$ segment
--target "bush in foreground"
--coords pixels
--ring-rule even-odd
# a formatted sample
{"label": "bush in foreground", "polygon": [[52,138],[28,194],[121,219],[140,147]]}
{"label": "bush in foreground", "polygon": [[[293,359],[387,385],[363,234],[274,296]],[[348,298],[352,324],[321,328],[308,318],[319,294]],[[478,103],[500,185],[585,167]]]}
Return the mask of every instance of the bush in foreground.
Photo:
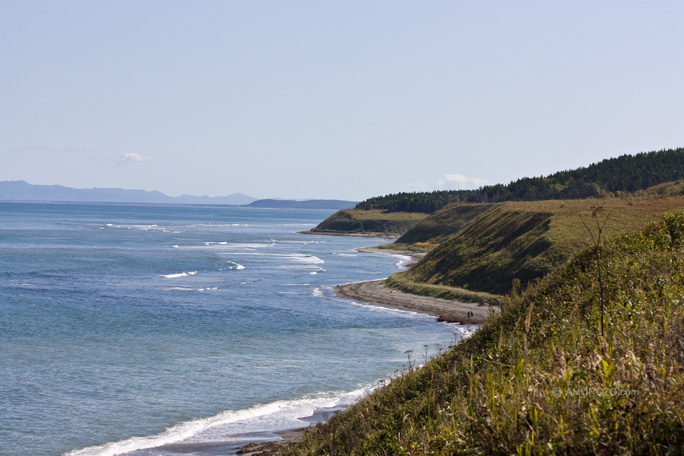
{"label": "bush in foreground", "polygon": [[[302,442],[284,450],[285,454],[374,455],[479,454],[683,454],[684,437],[684,213],[671,213],[634,236],[624,237],[584,250],[561,270],[550,275],[522,295],[505,298],[501,315],[493,315],[474,336],[418,369],[409,370],[367,398],[307,433]],[[602,332],[596,248],[600,248],[601,276],[605,304],[604,327]]]}

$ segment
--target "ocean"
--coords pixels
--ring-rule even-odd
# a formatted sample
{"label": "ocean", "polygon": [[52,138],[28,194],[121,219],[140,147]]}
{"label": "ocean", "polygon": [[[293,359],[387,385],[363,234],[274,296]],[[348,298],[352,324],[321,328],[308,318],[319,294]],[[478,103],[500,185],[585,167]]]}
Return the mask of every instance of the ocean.
{"label": "ocean", "polygon": [[278,438],[275,432],[309,426],[355,401],[412,363],[421,363],[469,333],[474,328],[436,322],[434,317],[337,298],[332,289],[333,285],[382,278],[404,268],[409,258],[354,250],[383,242],[377,239],[297,234],[318,224],[330,211],[202,207],[26,203],[0,203],[0,455],[190,455],[227,454],[239,444]]}

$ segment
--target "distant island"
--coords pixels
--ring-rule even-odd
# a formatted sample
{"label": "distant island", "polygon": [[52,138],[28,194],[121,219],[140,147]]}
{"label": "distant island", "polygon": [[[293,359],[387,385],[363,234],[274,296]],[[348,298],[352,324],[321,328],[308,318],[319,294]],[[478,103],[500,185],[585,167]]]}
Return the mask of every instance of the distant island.
{"label": "distant island", "polygon": [[239,206],[262,208],[339,210],[352,208],[356,206],[357,202],[340,200],[320,200],[316,199],[302,200],[259,199],[239,193],[219,197],[184,195],[172,197],[158,191],[134,190],[115,188],[101,188],[79,189],[56,185],[34,185],[20,179],[21,181],[6,181],[0,182],[0,201],[29,202],[62,202],[85,203],[113,203],[189,205],[216,205]]}
{"label": "distant island", "polygon": [[248,207],[271,208],[294,209],[312,209],[341,210],[354,208],[357,204],[357,202],[342,200],[320,200],[316,199],[310,200],[290,200],[268,199],[261,199],[253,202],[247,205]]}

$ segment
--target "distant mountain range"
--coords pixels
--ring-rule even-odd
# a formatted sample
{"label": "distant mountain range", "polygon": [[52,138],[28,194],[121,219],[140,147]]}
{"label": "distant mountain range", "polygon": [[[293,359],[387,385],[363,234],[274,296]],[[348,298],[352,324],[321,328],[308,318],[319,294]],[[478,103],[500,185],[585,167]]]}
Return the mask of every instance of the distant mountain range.
{"label": "distant mountain range", "polygon": [[275,208],[325,209],[337,210],[355,207],[357,202],[337,200],[310,200],[300,201],[271,199],[261,200],[239,193],[217,197],[184,195],[177,197],[172,197],[157,191],[131,190],[116,188],[101,188],[79,189],[55,185],[35,185],[22,181],[2,181],[0,185],[0,201],[33,201],[56,202],[124,203],[147,204],[215,205],[244,206],[252,207]]}

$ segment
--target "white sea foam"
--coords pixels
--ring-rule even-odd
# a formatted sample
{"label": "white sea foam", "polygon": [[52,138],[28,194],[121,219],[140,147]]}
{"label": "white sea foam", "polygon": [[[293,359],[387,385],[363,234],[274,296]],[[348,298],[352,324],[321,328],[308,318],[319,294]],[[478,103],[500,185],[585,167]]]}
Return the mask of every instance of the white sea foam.
{"label": "white sea foam", "polygon": [[465,339],[471,336],[478,330],[480,326],[476,324],[469,324],[451,323],[447,324],[454,329],[454,334],[455,338],[458,334],[459,339]]}
{"label": "white sea foam", "polygon": [[120,225],[109,223],[104,225],[109,228],[133,230],[149,231],[151,230],[156,231],[169,232],[167,228],[156,224],[128,224]]}
{"label": "white sea foam", "polygon": [[244,270],[245,268],[244,266],[238,263],[230,261],[224,261],[224,263],[228,264],[228,267],[219,269],[220,271],[229,269],[236,270]]}
{"label": "white sea foam", "polygon": [[410,262],[413,258],[409,256],[403,255],[391,255],[393,256],[397,258],[398,258],[398,260],[395,264],[395,266],[399,269],[404,269],[406,268],[406,264]]}
{"label": "white sea foam", "polygon": [[418,316],[424,315],[432,319],[435,318],[424,314],[413,311],[390,307],[381,306],[354,301],[349,302],[349,304],[356,307],[360,307],[368,310],[376,312],[389,313],[414,318]]}
{"label": "white sea foam", "polygon": [[216,248],[218,246],[225,249],[247,250],[248,251],[272,247],[276,245],[276,242],[268,243],[235,243],[223,241],[208,241],[203,243],[206,246],[211,246]]}
{"label": "white sea foam", "polygon": [[179,248],[179,245],[173,245],[170,247],[175,248],[177,248],[175,249]]}
{"label": "white sea foam", "polygon": [[162,277],[171,279],[173,278],[177,278],[191,276],[197,274],[197,271],[194,271],[190,272],[186,272],[171,274],[166,275],[162,275]]}
{"label": "white sea foam", "polygon": [[203,227],[248,227],[253,225],[235,223],[225,224],[217,224],[213,223],[203,224],[199,223],[201,224],[198,224],[187,226],[188,228],[192,228],[196,226]]}
{"label": "white sea foam", "polygon": [[290,259],[295,262],[305,264],[324,264],[325,261],[315,256],[307,254],[292,253],[284,256],[291,258]]}
{"label": "white sea foam", "polygon": [[269,267],[272,269],[296,270],[313,271],[321,272],[326,270],[315,265],[306,265],[308,264],[300,265],[298,264],[294,265],[282,265]]}
{"label": "white sea foam", "polygon": [[167,288],[167,290],[174,291],[196,291],[200,292],[209,291],[213,291],[218,290],[218,287],[197,288],[179,287],[170,287],[172,288]]}
{"label": "white sea foam", "polygon": [[178,274],[174,274],[162,275],[162,277],[169,278],[173,278],[186,277],[189,275],[186,273],[176,273]]}
{"label": "white sea foam", "polygon": [[320,258],[313,255],[308,254],[296,253],[282,253],[246,252],[236,252],[233,254],[240,255],[261,256],[273,258],[281,258],[286,260],[292,263],[303,264],[323,264],[326,262]]}
{"label": "white sea foam", "polygon": [[[347,393],[336,392],[315,394],[296,400],[272,402],[237,411],[227,411],[211,417],[179,423],[156,435],[141,437],[134,437],[120,441],[69,452],[64,456],[113,456],[180,443],[189,444],[198,444],[230,441],[235,443],[246,442],[254,439],[244,434],[259,432],[264,433],[274,433],[279,431],[304,427],[311,425],[312,421],[305,418],[312,417],[317,411],[321,415],[318,419],[327,419],[326,413],[347,407],[371,392],[374,386],[369,386]],[[278,436],[274,434],[272,440],[279,440]]]}
{"label": "white sea foam", "polygon": [[27,288],[31,288],[40,287],[40,285],[34,283],[28,282],[23,282],[9,281],[8,285],[13,286]]}

